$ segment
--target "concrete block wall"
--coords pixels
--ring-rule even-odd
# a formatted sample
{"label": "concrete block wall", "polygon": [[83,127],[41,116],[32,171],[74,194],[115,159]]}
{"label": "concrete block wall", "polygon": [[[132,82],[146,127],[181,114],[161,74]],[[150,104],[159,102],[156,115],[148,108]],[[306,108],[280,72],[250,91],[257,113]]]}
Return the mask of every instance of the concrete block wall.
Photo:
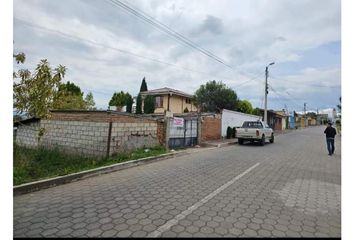
{"label": "concrete block wall", "polygon": [[[43,120],[33,123],[28,124],[25,126],[20,125],[17,131],[16,141],[21,145],[34,147],[39,145],[49,147],[58,147],[66,152],[91,156],[106,156],[108,145],[110,145],[109,150],[110,155],[121,152],[129,152],[141,147],[152,147],[159,145],[158,134],[158,126],[156,120],[124,114],[112,114],[109,112],[100,111],[96,112],[88,111],[78,111],[62,112],[58,111],[52,113],[51,119]],[[40,129],[44,129],[44,134],[38,143],[38,133]],[[108,144],[109,128],[110,122],[112,122],[110,144]]]}
{"label": "concrete block wall", "polygon": [[109,123],[103,122],[72,121],[47,120],[41,120],[41,127],[45,129],[45,132],[40,142],[41,145],[49,147],[53,147],[57,146],[62,149],[68,152],[73,153],[87,155],[100,156],[104,156],[107,150],[108,132]]}
{"label": "concrete block wall", "polygon": [[126,122],[125,123],[119,122],[113,122],[112,125],[110,152],[112,154],[122,152],[130,152],[136,149],[146,147],[153,147],[159,144],[157,134],[157,122],[153,122],[149,123],[145,122],[136,123]]}
{"label": "concrete block wall", "polygon": [[22,146],[31,147],[37,147],[38,145],[38,135],[40,128],[40,121],[36,121],[38,122],[34,122],[24,125],[19,125],[17,129],[16,136],[16,143]]}

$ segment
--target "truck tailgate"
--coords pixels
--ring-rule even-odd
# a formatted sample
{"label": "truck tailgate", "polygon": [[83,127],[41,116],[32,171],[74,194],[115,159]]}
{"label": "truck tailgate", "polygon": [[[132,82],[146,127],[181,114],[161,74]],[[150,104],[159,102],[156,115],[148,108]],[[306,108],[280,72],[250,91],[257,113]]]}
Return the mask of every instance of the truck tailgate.
{"label": "truck tailgate", "polygon": [[238,130],[237,128],[236,137],[239,138],[259,138],[256,135],[256,131],[259,129],[251,128],[239,128]]}

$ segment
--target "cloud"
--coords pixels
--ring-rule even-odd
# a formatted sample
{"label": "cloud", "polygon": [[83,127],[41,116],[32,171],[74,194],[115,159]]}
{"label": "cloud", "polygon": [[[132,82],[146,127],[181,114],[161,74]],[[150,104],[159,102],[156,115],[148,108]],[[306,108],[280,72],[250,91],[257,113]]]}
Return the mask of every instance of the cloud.
{"label": "cloud", "polygon": [[[134,0],[127,3],[140,9],[177,32],[189,38],[199,46],[212,52],[234,68],[233,70],[183,44],[130,14],[106,1],[77,1],[14,0],[14,17],[26,20],[28,22],[71,35],[79,39],[74,39],[27,26],[14,20],[14,49],[26,52],[28,59],[24,66],[33,69],[41,58],[47,58],[52,65],[62,64],[68,67],[67,80],[74,81],[84,89],[97,91],[97,105],[106,106],[113,92],[123,90],[135,95],[139,89],[142,77],[146,76],[149,88],[172,87],[192,94],[201,85],[210,80],[221,80],[236,90],[239,95],[261,104],[264,75],[264,68],[267,63],[275,61],[278,68],[283,63],[291,63],[295,66],[303,57],[304,52],[320,47],[332,42],[341,41],[341,8],[339,0],[324,0],[320,3],[310,0],[293,1],[287,0],[256,0],[252,1],[224,0],[182,0],[178,1],[158,0]],[[296,94],[306,93],[303,97],[311,97],[315,103],[320,97],[315,94],[323,93],[325,88],[302,87],[307,82],[313,84],[317,82],[331,86],[333,79],[340,79],[340,61],[336,68],[318,68],[315,61],[312,69],[293,69],[280,78],[287,80],[279,83],[274,79],[273,83]],[[239,84],[256,75],[261,75],[255,81],[251,81],[238,88]],[[150,58],[167,62],[173,65],[160,64]],[[80,40],[94,41],[97,45]]]}
{"label": "cloud", "polygon": [[202,25],[200,29],[201,32],[209,32],[215,35],[221,34],[223,31],[223,26],[222,19],[209,15],[208,15],[205,20],[204,20]]}

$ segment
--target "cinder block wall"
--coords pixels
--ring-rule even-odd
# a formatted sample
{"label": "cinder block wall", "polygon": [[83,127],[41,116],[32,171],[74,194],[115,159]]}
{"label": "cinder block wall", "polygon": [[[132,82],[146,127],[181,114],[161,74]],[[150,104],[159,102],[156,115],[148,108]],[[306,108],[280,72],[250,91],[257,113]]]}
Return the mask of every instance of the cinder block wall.
{"label": "cinder block wall", "polygon": [[[141,147],[151,147],[159,145],[157,133],[157,121],[154,120],[127,114],[119,114],[102,111],[93,112],[77,111],[56,111],[51,113],[51,118],[47,120],[42,120],[36,123],[37,125],[31,124],[24,126],[18,128],[16,140],[20,145],[32,146],[36,146],[37,142],[38,132],[40,128],[44,128],[44,134],[41,138],[39,144],[48,147],[53,147],[57,146],[67,152],[86,155],[103,156],[107,154],[109,130],[109,125],[112,121],[112,125],[109,152],[110,155],[121,152],[129,152]],[[37,131],[29,130],[35,127]]]}
{"label": "cinder block wall", "polygon": [[221,138],[221,115],[219,114],[214,114],[216,115],[204,116],[202,117],[201,132],[201,139],[203,143],[203,141],[216,140]]}
{"label": "cinder block wall", "polygon": [[157,132],[157,123],[155,122],[150,123],[146,122],[137,123],[126,121],[125,123],[121,122],[116,122],[112,123],[111,143],[110,150],[110,154],[122,152],[129,152],[139,148],[146,147],[153,147],[158,145]]}
{"label": "cinder block wall", "polygon": [[22,146],[33,147],[37,147],[38,145],[38,135],[40,128],[40,121],[36,121],[38,122],[34,122],[24,125],[19,125],[17,129],[16,136],[16,143]]}
{"label": "cinder block wall", "polygon": [[109,123],[103,122],[71,121],[49,120],[41,120],[41,127],[45,129],[44,135],[41,139],[40,144],[44,146],[51,147],[57,146],[67,152],[72,153],[87,155],[104,156],[107,150],[108,134],[108,129]]}

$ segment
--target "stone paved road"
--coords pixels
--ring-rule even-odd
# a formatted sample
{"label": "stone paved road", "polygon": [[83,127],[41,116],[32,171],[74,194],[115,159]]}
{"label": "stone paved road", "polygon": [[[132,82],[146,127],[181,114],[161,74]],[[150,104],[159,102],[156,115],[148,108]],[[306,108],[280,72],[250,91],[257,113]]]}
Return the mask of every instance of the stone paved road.
{"label": "stone paved road", "polygon": [[91,178],[41,191],[14,197],[14,237],[142,237],[151,236],[174,237],[220,237],[224,236],[237,237],[341,237],[341,170],[340,138],[336,142],[337,151],[334,156],[327,156],[323,127],[313,127],[278,136],[273,144],[267,144],[263,147],[255,145],[233,146],[200,151],[189,155],[178,157]]}

